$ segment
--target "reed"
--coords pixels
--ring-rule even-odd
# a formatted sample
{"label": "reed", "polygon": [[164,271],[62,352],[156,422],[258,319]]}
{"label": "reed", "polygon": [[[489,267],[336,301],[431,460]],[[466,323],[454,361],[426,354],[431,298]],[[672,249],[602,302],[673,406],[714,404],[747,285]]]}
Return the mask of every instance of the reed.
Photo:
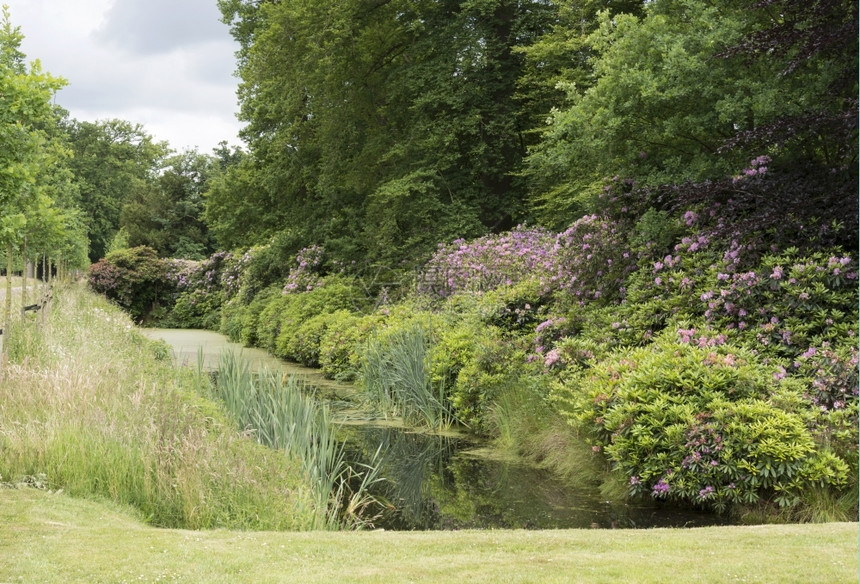
{"label": "reed", "polygon": [[378,466],[371,464],[359,470],[347,464],[342,444],[337,441],[330,412],[327,406],[314,400],[304,386],[303,381],[294,375],[282,376],[266,370],[255,374],[250,371],[247,363],[231,351],[225,351],[221,357],[219,370],[213,393],[234,417],[242,430],[253,434],[258,442],[270,448],[287,451],[301,461],[303,470],[313,488],[314,529],[334,529],[359,527],[372,522],[372,518],[363,515],[374,506],[368,491],[369,485],[378,480]]}
{"label": "reed", "polygon": [[416,322],[409,327],[374,335],[364,347],[360,380],[370,404],[385,413],[392,413],[413,424],[422,424],[438,429],[450,426],[455,420],[446,403],[444,385],[434,388],[430,376],[428,343],[423,327]]}

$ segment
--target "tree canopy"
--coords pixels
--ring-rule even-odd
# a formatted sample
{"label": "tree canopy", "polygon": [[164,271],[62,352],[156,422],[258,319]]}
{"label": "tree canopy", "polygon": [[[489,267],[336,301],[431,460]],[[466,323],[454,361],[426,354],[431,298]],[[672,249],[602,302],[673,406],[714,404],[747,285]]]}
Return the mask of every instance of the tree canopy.
{"label": "tree canopy", "polygon": [[792,166],[800,161],[829,169],[856,166],[857,10],[855,3],[832,1],[810,3],[741,1],[714,3],[698,0],[665,0],[646,3],[641,16],[600,12],[598,28],[586,38],[593,51],[594,82],[581,85],[576,78],[565,80],[567,103],[553,111],[545,137],[529,156],[529,175],[535,178],[534,198],[546,218],[556,216],[599,191],[606,177],[621,175],[652,185],[722,179],[740,172],[750,160],[765,154],[772,159],[772,166]]}
{"label": "tree canopy", "polygon": [[84,215],[89,234],[90,260],[95,261],[104,256],[112,239],[120,227],[120,217],[123,206],[135,190],[142,188],[154,177],[160,162],[168,153],[167,144],[156,142],[141,125],[117,119],[91,122],[63,118],[62,123],[67,133],[73,156],[69,162],[79,193],[77,202]]}
{"label": "tree canopy", "polygon": [[[299,245],[324,244],[334,257],[392,264],[424,256],[437,242],[507,230],[524,221],[560,228],[592,209],[607,178],[619,175],[647,186],[698,183],[737,176],[755,158],[768,155],[773,169],[802,166],[816,174],[856,166],[857,10],[854,3],[837,0],[800,4],[783,0],[736,0],[716,4],[699,0],[615,1],[407,0],[327,2],[223,0],[218,3],[240,46],[239,59],[241,118],[249,123],[244,134],[249,150],[246,159],[213,184],[206,211],[222,243],[232,245],[260,244],[287,230]],[[233,208],[242,209],[241,218],[230,217]]]}
{"label": "tree canopy", "polygon": [[[343,259],[395,262],[428,253],[441,240],[509,228],[526,218],[524,182],[518,175],[529,141],[530,105],[536,98],[516,93],[525,58],[515,48],[532,43],[551,23],[554,10],[549,3],[502,0],[461,1],[295,2],[262,3],[233,0],[218,3],[242,47],[239,58],[241,117],[249,123],[244,135],[251,150],[249,160],[230,176],[237,188],[256,190],[252,198],[268,208],[263,227],[251,233],[263,238],[282,228],[301,232],[308,243],[322,243]],[[219,209],[230,193],[216,188],[210,197],[210,209]]]}

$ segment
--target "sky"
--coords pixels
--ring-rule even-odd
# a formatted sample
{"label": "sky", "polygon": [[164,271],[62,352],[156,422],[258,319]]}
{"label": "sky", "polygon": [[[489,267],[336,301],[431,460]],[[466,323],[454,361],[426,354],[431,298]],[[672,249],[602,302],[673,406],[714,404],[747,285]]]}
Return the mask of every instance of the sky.
{"label": "sky", "polygon": [[69,111],[72,118],[91,122],[116,118],[143,125],[146,132],[159,141],[167,141],[176,152],[194,148],[207,155],[222,141],[239,146],[236,89],[239,81],[233,75],[236,68],[235,51],[239,48],[230,35],[228,26],[220,22],[216,0],[0,0],[9,7],[12,25],[20,28],[25,38],[21,48],[29,61],[40,59],[43,70],[67,80],[69,84],[56,95],[56,103]]}

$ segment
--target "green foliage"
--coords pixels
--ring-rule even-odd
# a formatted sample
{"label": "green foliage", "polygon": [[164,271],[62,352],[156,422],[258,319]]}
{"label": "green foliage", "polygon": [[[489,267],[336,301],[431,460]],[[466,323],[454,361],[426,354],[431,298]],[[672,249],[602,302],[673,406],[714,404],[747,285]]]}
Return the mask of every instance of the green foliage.
{"label": "green foliage", "polygon": [[116,233],[108,246],[107,253],[113,252],[130,248],[129,241],[129,235],[127,230],[122,226]]}
{"label": "green foliage", "polygon": [[[253,429],[258,442],[271,448],[286,450],[301,461],[303,470],[314,490],[313,529],[335,529],[361,526],[367,519],[360,515],[373,501],[366,493],[366,487],[376,479],[377,470],[368,466],[361,475],[346,463],[342,444],[337,443],[329,409],[305,393],[301,384],[294,375],[286,379],[272,372],[264,372],[257,376],[250,374],[247,362],[240,361],[234,353],[225,353],[221,359],[213,394],[222,401],[241,429]],[[350,483],[357,476],[358,482]]]}
{"label": "green foliage", "polygon": [[[68,163],[74,175],[79,195],[76,202],[84,214],[88,228],[90,260],[94,262],[105,256],[113,236],[121,226],[121,214],[123,206],[137,193],[140,198],[151,193],[152,177],[161,160],[167,153],[167,144],[155,142],[141,125],[115,119],[95,122],[83,122],[65,119],[62,124],[69,136],[69,145],[74,155]],[[158,206],[160,201],[152,201],[152,206]]]}
{"label": "green foliage", "polygon": [[342,310],[331,313],[325,333],[322,337],[319,348],[319,364],[324,375],[330,378],[345,381],[351,381],[355,380],[360,369],[359,347],[363,345],[378,327],[382,326],[385,318],[381,314],[361,315]]}
{"label": "green foliage", "polygon": [[166,277],[167,267],[152,248],[141,247],[115,251],[89,268],[89,285],[95,291],[104,295],[129,312],[133,319],[140,321],[146,319],[154,309],[168,305],[170,289]]}
{"label": "green foliage", "polygon": [[276,231],[287,230],[300,237],[301,247],[321,243],[338,260],[413,266],[440,241],[513,227],[524,215],[525,182],[516,174],[531,139],[529,105],[541,96],[515,96],[515,88],[524,60],[513,48],[530,44],[551,24],[556,8],[542,3],[521,4],[507,0],[423,2],[396,1],[369,4],[359,0],[318,2],[313,7],[295,3],[249,3],[236,0],[220,2],[220,8],[240,45],[241,117],[249,123],[244,133],[252,153],[212,185],[207,212],[212,228],[226,246],[261,244]]}
{"label": "green foliage", "polygon": [[781,506],[797,505],[803,492],[815,486],[845,487],[849,466],[831,451],[816,451],[814,439],[802,417],[773,405],[768,398],[778,387],[770,368],[761,365],[753,354],[727,345],[702,348],[676,343],[666,334],[648,348],[618,351],[589,369],[558,384],[555,395],[576,428],[590,436],[595,448],[602,449],[615,468],[629,479],[631,494],[685,502],[722,511],[733,505],[772,501]]}
{"label": "green foliage", "polygon": [[334,313],[325,312],[316,315],[303,322],[295,332],[288,344],[287,350],[292,359],[308,367],[319,367],[322,339],[326,336],[329,324],[339,319],[338,313],[342,314],[346,311],[341,310]]}
{"label": "green foliage", "polygon": [[630,237],[630,243],[633,251],[640,255],[646,255],[655,259],[664,257],[666,253],[671,252],[674,245],[680,238],[683,228],[668,212],[655,210],[652,206],[638,220]]}
{"label": "green foliage", "polygon": [[473,340],[474,346],[473,353],[459,370],[455,382],[448,391],[455,416],[475,431],[481,433],[487,433],[491,427],[490,419],[492,410],[502,394],[507,388],[526,383],[526,375],[531,372],[526,365],[525,351],[509,340],[504,338],[495,331],[485,329]]}
{"label": "green foliage", "polygon": [[435,428],[444,428],[454,421],[448,407],[443,383],[434,384],[432,377],[432,352],[430,348],[428,325],[422,324],[418,318],[389,324],[385,328],[370,337],[360,349],[362,367],[359,381],[369,402],[384,413],[393,413],[412,423],[426,425]]}
{"label": "green foliage", "polygon": [[[840,158],[856,159],[856,124],[836,122],[856,96],[856,35],[843,32],[856,27],[857,7],[848,2],[796,6],[789,2],[753,6],[744,2],[714,3],[694,0],[681,2],[661,1],[644,3],[640,15],[600,12],[599,24],[585,41],[592,54],[593,78],[583,81],[575,75],[564,87],[568,90],[568,104],[553,111],[543,141],[530,154],[527,173],[538,182],[534,201],[548,223],[584,203],[586,209],[603,178],[620,174],[652,185],[725,178],[738,173],[746,161],[766,152],[774,157],[774,165],[813,160],[822,161],[829,167],[841,166]],[[840,147],[847,139],[854,146]]]}
{"label": "green foliage", "polygon": [[270,286],[255,296],[249,304],[243,303],[238,295],[222,305],[220,331],[235,342],[240,342],[248,346],[264,346],[258,335],[259,320],[265,308],[272,298],[281,295],[281,290],[279,286]]}
{"label": "green foliage", "polygon": [[221,320],[220,310],[222,305],[222,300],[219,294],[214,294],[202,289],[194,289],[179,294],[170,312],[169,321],[161,321],[161,326],[173,326],[177,328],[191,328],[217,330],[220,326]]}
{"label": "green foliage", "polygon": [[199,154],[194,150],[167,158],[155,179],[138,185],[129,193],[122,206],[120,216],[121,229],[125,230],[130,246],[144,245],[154,248],[163,257],[172,257],[196,260],[203,260],[213,252],[213,242],[203,221],[203,195],[214,172],[215,161],[212,157]]}
{"label": "green foliage", "polygon": [[[256,336],[261,346],[278,356],[288,359],[299,359],[301,355],[314,355],[318,360],[320,338],[317,336],[297,338],[298,332],[307,321],[316,316],[339,310],[351,310],[363,304],[363,296],[352,284],[349,280],[336,276],[330,276],[323,281],[319,287],[305,292],[285,294],[273,294],[263,307],[257,320]],[[310,344],[304,346],[303,340]]]}

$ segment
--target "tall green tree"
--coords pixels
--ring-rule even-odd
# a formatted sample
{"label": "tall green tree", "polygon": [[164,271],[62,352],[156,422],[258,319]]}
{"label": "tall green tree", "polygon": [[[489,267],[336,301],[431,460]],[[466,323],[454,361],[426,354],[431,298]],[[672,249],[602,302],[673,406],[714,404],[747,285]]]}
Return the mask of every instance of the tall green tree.
{"label": "tall green tree", "polygon": [[[222,0],[219,4],[242,48],[239,54],[241,117],[249,123],[244,134],[250,150],[249,159],[230,176],[237,188],[263,190],[253,196],[279,223],[272,228],[301,233],[306,244],[322,243],[339,258],[392,262],[417,258],[432,249],[439,240],[509,228],[525,217],[525,184],[517,176],[529,139],[528,104],[515,94],[524,59],[514,48],[534,41],[551,22],[555,9],[549,2],[501,0],[378,0],[255,2],[240,0]],[[210,197],[210,209],[217,209],[229,194],[222,182]],[[254,232],[272,235],[269,228]]]}
{"label": "tall green tree", "polygon": [[214,243],[203,220],[204,196],[211,176],[216,170],[217,161],[212,157],[191,150],[168,157],[164,162],[161,170],[152,181],[138,183],[121,209],[120,227],[125,230],[130,248],[144,245],[155,249],[161,257],[178,257],[190,259],[205,259],[214,249]]}
{"label": "tall green tree", "polygon": [[[4,4],[0,21],[0,242],[6,250],[6,287],[4,333],[8,337],[11,320],[12,295],[11,280],[13,252],[24,243],[29,217],[39,215],[39,210],[51,203],[34,185],[39,168],[45,161],[42,148],[45,142],[44,132],[39,127],[52,117],[51,98],[66,82],[42,71],[38,60],[27,65],[20,47],[23,37],[19,27],[12,26],[8,7]],[[4,369],[9,344],[4,342],[2,358]]]}
{"label": "tall green tree", "polygon": [[[651,185],[720,179],[739,173],[753,157],[769,155],[774,167],[795,165],[799,160],[834,168],[856,159],[857,7],[855,2],[833,0],[805,3],[776,0],[765,2],[738,0],[717,3],[700,0],[656,0],[646,3],[642,15],[600,13],[598,28],[586,38],[593,53],[594,80],[584,85],[567,83],[568,103],[553,113],[550,127],[529,158],[529,174],[535,181],[534,202],[548,224],[558,217],[567,218],[601,188],[604,178],[618,174]],[[838,131],[822,121],[846,122],[846,115],[854,117]]]}
{"label": "tall green tree", "polygon": [[89,234],[90,260],[95,261],[104,256],[109,244],[120,227],[120,215],[123,206],[135,190],[153,181],[163,158],[170,152],[166,143],[154,141],[141,125],[117,119],[104,121],[90,122],[65,119],[63,124],[68,134],[73,156],[69,165],[76,178],[79,194],[78,205],[86,218]]}

